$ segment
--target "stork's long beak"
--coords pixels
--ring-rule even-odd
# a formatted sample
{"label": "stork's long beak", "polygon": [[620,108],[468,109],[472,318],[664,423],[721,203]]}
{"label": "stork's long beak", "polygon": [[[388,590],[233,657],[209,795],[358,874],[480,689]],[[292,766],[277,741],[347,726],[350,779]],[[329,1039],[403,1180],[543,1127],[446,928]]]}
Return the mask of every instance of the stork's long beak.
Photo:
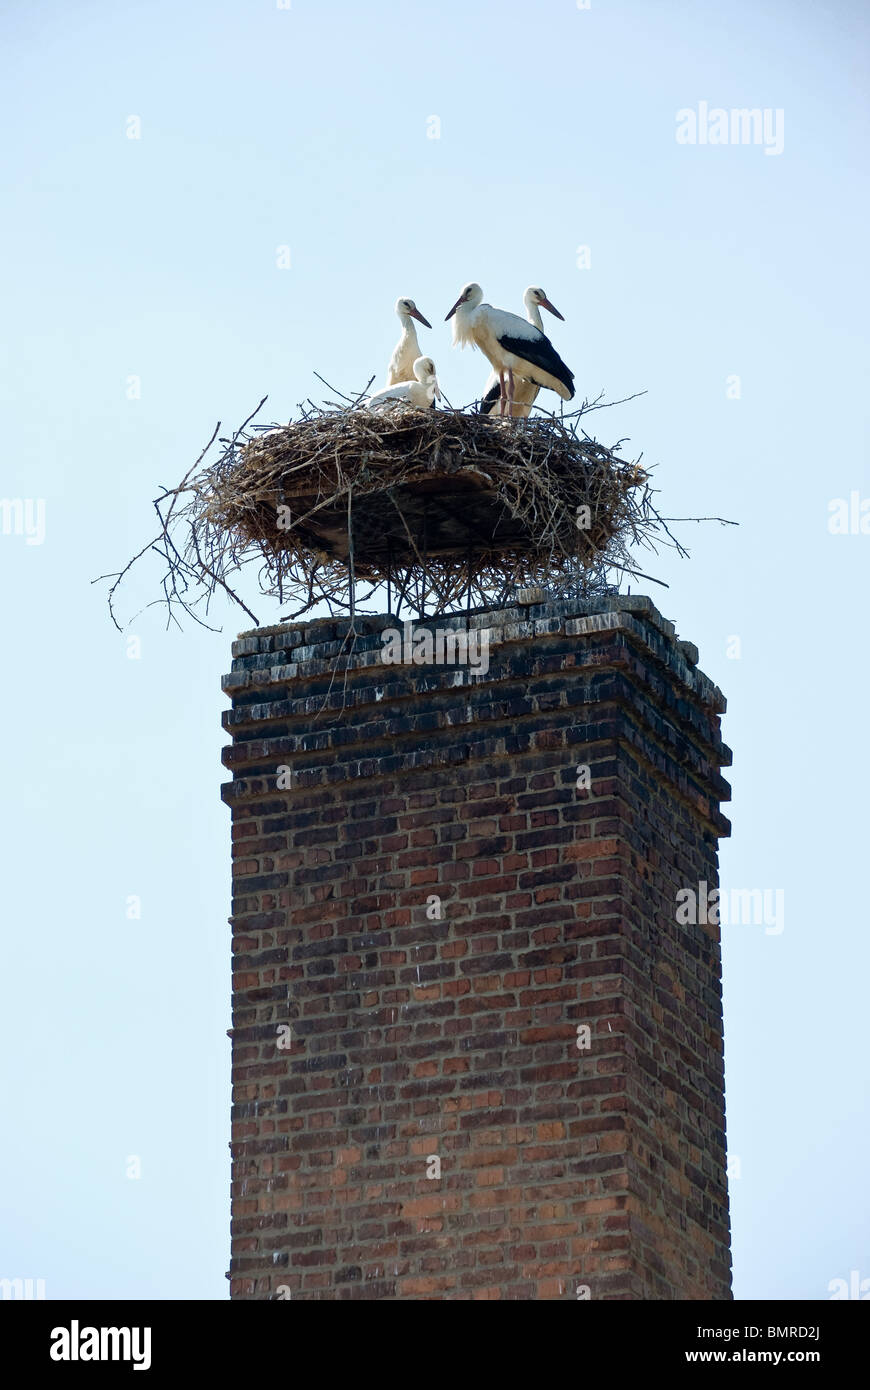
{"label": "stork's long beak", "polygon": [[563,316],[548,299],[542,299],[541,302],[542,307],[546,308],[552,314],[560,320],[565,321]]}
{"label": "stork's long beak", "polygon": [[445,321],[448,321],[453,315],[456,311],[459,306],[463,301],[461,296],[459,298],[445,317]]}
{"label": "stork's long beak", "polygon": [[431,328],[431,325],[427,319],[415,308],[410,310],[409,311],[410,315],[428,328]]}
{"label": "stork's long beak", "polygon": [[434,394],[436,398],[440,400],[442,397],[442,395],[438,381],[436,376],[434,379]]}

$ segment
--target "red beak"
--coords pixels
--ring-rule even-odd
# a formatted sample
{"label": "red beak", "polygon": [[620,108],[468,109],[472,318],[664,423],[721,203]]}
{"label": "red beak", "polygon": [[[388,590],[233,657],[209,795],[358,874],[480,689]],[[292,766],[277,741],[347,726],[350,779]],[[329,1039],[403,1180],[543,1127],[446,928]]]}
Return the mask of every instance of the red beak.
{"label": "red beak", "polygon": [[462,295],[459,298],[445,317],[445,321],[449,320],[453,315],[456,311],[459,306],[463,301]]}
{"label": "red beak", "polygon": [[416,308],[409,311],[410,315],[416,319],[428,328],[431,328],[431,324]]}
{"label": "red beak", "polygon": [[546,308],[550,312],[556,317],[564,322],[564,317],[552,304],[549,300],[543,299],[541,302],[542,307]]}

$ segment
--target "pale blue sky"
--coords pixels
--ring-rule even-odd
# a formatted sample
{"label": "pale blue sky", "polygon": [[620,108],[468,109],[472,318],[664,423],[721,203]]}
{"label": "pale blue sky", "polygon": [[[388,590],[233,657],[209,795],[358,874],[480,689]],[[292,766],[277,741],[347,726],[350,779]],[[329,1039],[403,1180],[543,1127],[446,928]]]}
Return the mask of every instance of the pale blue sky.
{"label": "pale blue sky", "polygon": [[[393,300],[411,294],[435,327],[419,332],[454,403],[472,398],[488,375],[480,357],[453,350],[443,317],[467,279],[479,280],[490,302],[520,311],[524,286],[542,284],[566,318],[551,331],[583,394],[650,394],[591,420],[605,443],[627,434],[655,473],[667,515],[728,515],[741,528],[683,528],[693,559],[660,558],[651,571],[671,586],[647,589],[727,694],[734,836],[722,852],[724,885],[785,889],[785,930],[724,929],[728,1125],[742,1175],[731,1184],[736,1297],[826,1299],[831,1279],[870,1276],[867,1089],[867,582],[870,536],[828,534],[828,501],[870,491],[867,463],[867,8],[857,1],[594,0],[586,12],[570,0],[361,4],[297,0],[287,12],[266,1],[6,3],[3,14],[2,372],[3,496],[46,499],[45,543],[0,534],[0,579],[5,597],[3,1099],[0,1276],[45,1278],[49,1297],[219,1298],[228,1296],[229,814],[220,801],[221,679],[240,620],[221,608],[222,634],[164,632],[156,609],[134,622],[142,659],[129,660],[92,577],[118,567],[151,533],[150,499],[185,472],[218,419],[232,426],[268,391],[267,419],[283,419],[318,386],[313,369],[351,390],[382,374],[397,334]],[[698,105],[783,109],[784,151],[677,144],[676,112]],[[127,616],[155,594],[153,567],[121,596]],[[141,921],[125,919],[127,896],[142,896]],[[282,610],[261,599],[257,617],[272,623]],[[124,1176],[130,1154],[141,1156],[141,1180]],[[125,398],[129,376],[141,377],[141,400]],[[577,246],[590,247],[591,269],[577,269]],[[291,269],[275,266],[280,245],[291,247]],[[725,395],[729,375],[740,376],[740,400]],[[441,139],[427,139],[428,117],[441,119]],[[141,140],[125,135],[132,115],[141,118]]]}

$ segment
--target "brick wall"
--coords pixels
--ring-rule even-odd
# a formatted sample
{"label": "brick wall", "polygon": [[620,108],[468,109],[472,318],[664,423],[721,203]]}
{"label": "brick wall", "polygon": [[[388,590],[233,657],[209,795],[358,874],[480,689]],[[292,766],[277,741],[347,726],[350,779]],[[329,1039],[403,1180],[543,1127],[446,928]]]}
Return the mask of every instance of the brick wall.
{"label": "brick wall", "polygon": [[730,1290],[718,927],[676,923],[678,890],[717,882],[717,837],[729,832],[718,803],[729,794],[718,768],[731,759],[719,736],[722,695],[697,668],[697,654],[643,597],[557,603],[430,621],[425,626],[489,631],[489,671],[473,678],[467,666],[383,664],[385,618],[359,619],[350,657],[344,620],[260,629],[236,641],[225,718],[233,849],[233,1141],[231,1293],[246,1299],[727,1299]]}

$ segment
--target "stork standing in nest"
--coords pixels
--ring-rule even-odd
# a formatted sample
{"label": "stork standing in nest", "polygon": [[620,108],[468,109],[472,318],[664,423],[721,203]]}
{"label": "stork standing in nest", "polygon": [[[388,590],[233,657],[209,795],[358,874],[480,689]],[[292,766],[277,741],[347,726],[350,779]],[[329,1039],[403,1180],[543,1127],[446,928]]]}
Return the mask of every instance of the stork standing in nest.
{"label": "stork standing in nest", "polygon": [[441,394],[433,358],[420,356],[413,364],[414,380],[399,382],[372,395],[365,403],[365,408],[369,409],[380,410],[400,404],[426,410],[433,406],[436,397],[440,399]]}
{"label": "stork standing in nest", "polygon": [[402,335],[392,355],[387,371],[387,386],[392,386],[398,383],[412,381],[414,374],[414,363],[421,355],[417,334],[412,320],[416,320],[431,329],[431,325],[419,311],[411,298],[401,297],[396,301],[396,313],[402,325]]}
{"label": "stork standing in nest", "polygon": [[514,402],[515,375],[543,387],[554,390],[564,400],[573,399],[573,374],[562,360],[545,334],[533,324],[512,313],[495,308],[483,301],[483,293],[479,285],[473,282],[465,286],[459,298],[446,316],[446,321],[455,316],[453,335],[454,344],[464,345],[470,342],[485,354],[498,375],[500,388],[499,414],[511,413]]}
{"label": "stork standing in nest", "polygon": [[[544,329],[540,308],[545,308],[560,320],[564,321],[563,316],[550,301],[544,290],[539,287],[529,287],[524,292],[523,301],[528,321],[543,333]],[[535,382],[522,378],[515,384],[514,401],[510,414],[515,418],[526,418],[530,414],[531,408],[537,398],[540,388]],[[481,403],[481,413],[493,415],[497,413],[501,395],[498,375],[494,371],[488,380]]]}

